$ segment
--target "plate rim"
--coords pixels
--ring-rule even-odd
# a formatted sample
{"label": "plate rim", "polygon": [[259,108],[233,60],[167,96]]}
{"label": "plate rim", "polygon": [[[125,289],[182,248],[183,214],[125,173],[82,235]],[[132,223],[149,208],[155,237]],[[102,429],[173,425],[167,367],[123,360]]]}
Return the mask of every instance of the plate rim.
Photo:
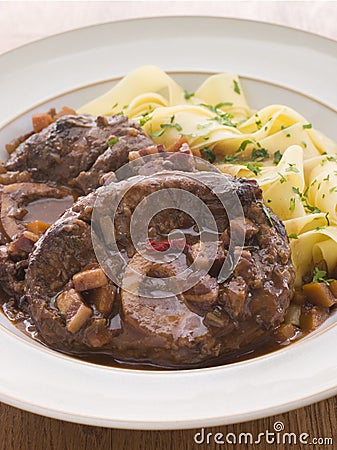
{"label": "plate rim", "polygon": [[[69,30],[40,39],[38,39],[5,52],[0,55],[0,59],[9,54],[13,54],[19,50],[32,46],[34,47],[43,41],[52,40],[55,38],[85,30],[89,28],[99,28],[103,26],[110,25],[121,22],[125,23],[153,21],[160,21],[168,19],[214,19],[224,21],[236,22],[238,21],[242,23],[249,22],[260,25],[265,25],[271,28],[280,28],[311,36],[321,40],[331,42],[337,47],[337,41],[305,30],[299,30],[295,28],[267,22],[246,19],[234,18],[229,18],[214,16],[204,16],[200,15],[182,16],[166,16],[146,17],[105,22]],[[247,418],[239,414],[228,421],[225,416],[206,419],[202,418],[198,420],[207,426],[243,422],[255,419],[269,415],[292,410],[326,398],[337,393],[337,384],[332,388],[321,391],[316,394],[305,397],[299,400],[286,403],[277,407],[270,407],[263,410],[257,410],[252,413],[246,413]],[[0,400],[8,404],[33,412],[55,418],[75,422],[85,423],[89,425],[94,424],[95,420],[91,417],[85,416],[81,417],[77,415],[65,414],[39,406],[30,405],[26,403],[4,396],[1,391],[0,396]],[[186,422],[177,424],[172,422],[167,423],[159,422],[150,422],[151,428],[150,428],[140,421],[133,423],[131,428],[129,422],[107,419],[99,419],[94,425],[110,427],[115,426],[119,428],[133,429],[176,429],[178,424],[178,429],[199,427],[201,425],[195,420],[191,423]],[[314,97],[279,84],[265,80],[258,80],[288,89],[305,96],[337,112],[335,108]],[[21,112],[14,118],[1,124],[0,130],[31,110],[48,100],[46,100]],[[57,98],[61,95],[72,92],[76,89],[72,89],[54,97]],[[90,83],[86,86],[81,86],[77,88],[81,89],[97,83]],[[182,73],[182,71],[171,71],[171,73]],[[328,328],[333,327],[337,324],[333,324]],[[250,76],[245,78],[255,79]],[[110,81],[113,79],[100,81]],[[196,369],[197,371],[206,369]],[[322,333],[329,331],[325,330]],[[11,333],[8,329],[7,332]]]}
{"label": "plate rim", "polygon": [[186,16],[176,15],[142,16],[142,17],[111,20],[104,22],[82,26],[56,33],[40,38],[35,39],[24,44],[15,47],[4,52],[0,53],[0,57],[10,54],[16,51],[35,44],[67,34],[75,33],[79,31],[83,31],[88,29],[100,27],[117,23],[122,23],[158,20],[175,19],[211,19],[222,20],[232,22],[234,21],[259,24],[286,30],[291,30],[298,33],[303,33],[312,37],[331,42],[336,44],[337,40],[308,30],[299,29],[291,26],[260,20],[236,17],[230,17],[211,15],[197,15],[191,14]]}

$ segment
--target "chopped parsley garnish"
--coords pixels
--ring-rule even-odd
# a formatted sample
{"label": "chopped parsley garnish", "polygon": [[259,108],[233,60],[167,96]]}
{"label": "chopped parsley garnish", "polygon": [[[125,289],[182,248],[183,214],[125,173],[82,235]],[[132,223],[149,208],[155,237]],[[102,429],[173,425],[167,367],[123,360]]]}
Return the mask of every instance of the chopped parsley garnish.
{"label": "chopped parsley garnish", "polygon": [[300,142],[302,143],[303,148],[307,148],[307,145],[305,141]]}
{"label": "chopped parsley garnish", "polygon": [[327,226],[330,226],[329,213],[328,211],[325,215],[326,223],[327,221]]}
{"label": "chopped parsley garnish", "polygon": [[317,267],[315,267],[313,272],[313,276],[312,283],[324,283],[329,286],[330,282],[334,281],[334,279],[326,279],[325,277],[327,276],[327,272],[323,270],[319,270],[319,268]]}
{"label": "chopped parsley garnish", "polygon": [[296,164],[288,163],[288,165],[289,167],[285,169],[286,172],[290,172],[299,173],[299,171],[296,166]]}
{"label": "chopped parsley garnish", "polygon": [[220,109],[224,106],[232,106],[232,103],[226,102],[222,102],[215,105],[203,104],[198,105],[206,108],[212,112],[216,114],[216,116],[208,120],[213,120],[225,126],[236,127],[236,124],[233,123],[231,119],[233,119],[234,116]]}
{"label": "chopped parsley garnish", "polygon": [[144,113],[139,122],[139,123],[140,126],[144,126],[149,120],[151,120],[152,117],[150,113]]}
{"label": "chopped parsley garnish", "polygon": [[292,233],[288,235],[288,238],[291,239],[298,239],[298,235],[296,233]]}
{"label": "chopped parsley garnish", "polygon": [[233,80],[234,84],[234,92],[235,92],[240,95],[241,93],[239,85],[237,81],[235,80]]}
{"label": "chopped parsley garnish", "polygon": [[197,124],[196,127],[198,129],[202,129],[209,128],[210,126],[210,124],[208,123],[204,124]]}
{"label": "chopped parsley garnish", "polygon": [[[220,125],[232,127],[236,127],[236,124],[231,121],[233,120],[231,120],[234,116],[230,114],[222,112],[218,112],[216,116],[208,120],[212,120],[218,122]],[[217,110],[220,111],[222,110]]]}
{"label": "chopped parsley garnish", "polygon": [[319,226],[315,228],[315,231],[319,231],[324,230],[327,228],[324,226]]}
{"label": "chopped parsley garnish", "polygon": [[162,129],[156,132],[150,132],[151,139],[152,138],[159,137],[163,135],[166,130],[167,129],[162,127],[163,124],[160,125]]}
{"label": "chopped parsley garnish", "polygon": [[262,149],[253,149],[252,154],[252,160],[257,162],[262,161],[269,158],[269,154],[267,150],[264,148],[260,148]]}
{"label": "chopped parsley garnish", "polygon": [[159,137],[163,135],[167,129],[175,129],[179,132],[182,131],[182,127],[180,124],[176,123],[174,123],[175,116],[173,114],[170,118],[170,123],[164,123],[160,124],[160,128],[162,129],[156,132],[151,132],[150,135],[152,138],[157,137]]}
{"label": "chopped parsley garnish", "polygon": [[282,155],[280,151],[278,149],[274,154],[273,164],[276,165],[279,163],[282,157]]}
{"label": "chopped parsley garnish", "polygon": [[304,206],[305,209],[311,213],[316,214],[322,213],[321,212],[321,211],[318,207],[307,205],[309,204],[305,203]]}
{"label": "chopped parsley garnish", "polygon": [[226,102],[221,102],[215,105],[212,105],[203,103],[198,106],[202,106],[217,114],[219,113],[223,113],[223,111],[221,109],[222,107],[227,106],[232,106],[233,104],[234,103]]}
{"label": "chopped parsley garnish", "polygon": [[337,162],[337,159],[333,156],[327,156],[326,158],[322,159],[321,164],[321,166],[323,166],[328,162]]}
{"label": "chopped parsley garnish", "polygon": [[252,144],[256,143],[255,142],[251,140],[244,140],[240,145],[236,151],[236,153],[238,153],[244,151],[246,149],[247,145]]}
{"label": "chopped parsley garnish", "polygon": [[323,181],[329,181],[330,177],[330,174],[328,174],[324,179],[323,177]]}
{"label": "chopped parsley garnish", "polygon": [[262,167],[262,164],[256,163],[248,163],[246,166],[248,170],[249,170],[257,176],[261,171],[260,167]]}
{"label": "chopped parsley garnish", "polygon": [[118,102],[116,102],[111,108],[111,109],[115,109],[118,105]]}
{"label": "chopped parsley garnish", "polygon": [[296,201],[294,197],[293,197],[291,198],[290,199],[290,204],[289,208],[290,212],[294,212],[296,204]]}
{"label": "chopped parsley garnish", "polygon": [[302,126],[304,130],[305,129],[311,129],[312,128],[312,124],[308,123],[310,124],[305,124]]}
{"label": "chopped parsley garnish", "polygon": [[282,173],[278,172],[278,174],[280,177],[280,183],[282,184],[286,182],[287,180]]}
{"label": "chopped parsley garnish", "polygon": [[108,142],[108,146],[111,147],[115,144],[119,142],[119,138],[118,137],[115,137],[111,138]]}
{"label": "chopped parsley garnish", "polygon": [[336,191],[337,190],[337,186],[333,186],[335,187],[331,187],[329,190],[330,193],[332,193]]}
{"label": "chopped parsley garnish", "polygon": [[130,105],[124,105],[120,111],[115,114],[118,115],[123,115],[125,111],[128,107]]}
{"label": "chopped parsley garnish", "polygon": [[289,133],[285,135],[287,136],[285,137],[290,138],[291,136],[291,134]]}
{"label": "chopped parsley garnish", "polygon": [[201,151],[202,155],[206,158],[205,159],[211,163],[213,163],[215,161],[216,157],[215,153],[210,149],[208,147],[204,147]]}
{"label": "chopped parsley garnish", "polygon": [[321,211],[318,207],[314,206],[310,206],[306,201],[307,191],[308,193],[308,189],[307,187],[303,194],[297,187],[292,187],[292,191],[299,196],[301,200],[303,203],[304,208],[309,212],[313,214],[317,214],[322,212]]}
{"label": "chopped parsley garnish", "polygon": [[309,188],[309,187],[308,185],[303,193],[303,198],[307,197],[308,192]]}
{"label": "chopped parsley garnish", "polygon": [[255,123],[258,129],[261,129],[262,128],[262,124],[263,125],[261,120],[257,120],[256,122],[255,120]]}
{"label": "chopped parsley garnish", "polygon": [[219,163],[236,163],[238,161],[238,157],[237,157],[233,155],[227,155],[223,157],[222,160],[219,161]]}
{"label": "chopped parsley garnish", "polygon": [[295,187],[292,187],[292,191],[299,196],[302,201],[304,198],[303,194],[300,192],[299,188]]}
{"label": "chopped parsley garnish", "polygon": [[217,110],[225,106],[229,107],[234,105],[233,104],[232,102],[221,102],[215,105],[215,109]]}
{"label": "chopped parsley garnish", "polygon": [[186,90],[184,90],[184,96],[185,100],[189,100],[196,95],[194,94],[196,93],[190,93]]}

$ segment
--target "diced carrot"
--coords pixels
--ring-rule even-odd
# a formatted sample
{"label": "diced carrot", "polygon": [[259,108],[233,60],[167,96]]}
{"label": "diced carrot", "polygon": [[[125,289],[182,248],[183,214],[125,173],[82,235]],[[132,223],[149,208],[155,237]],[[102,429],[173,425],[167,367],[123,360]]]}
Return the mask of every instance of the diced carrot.
{"label": "diced carrot", "polygon": [[333,296],[331,291],[328,286],[324,283],[318,282],[308,283],[303,286],[303,293],[307,298],[309,302],[315,305],[328,308],[332,306],[337,303],[337,299]]}
{"label": "diced carrot", "polygon": [[50,227],[50,224],[48,224],[42,221],[38,220],[37,220],[27,224],[27,230],[35,234],[40,236],[40,235],[44,234],[46,230]]}
{"label": "diced carrot", "polygon": [[300,317],[300,326],[303,331],[312,331],[316,329],[328,318],[329,312],[329,308],[323,308],[318,306],[314,306],[314,307],[308,310],[302,307],[302,313]]}
{"label": "diced carrot", "polygon": [[33,115],[32,119],[33,129],[35,133],[37,133],[41,131],[52,123],[53,121],[52,117],[49,114],[45,113],[40,113],[42,114],[37,114]]}
{"label": "diced carrot", "polygon": [[63,106],[63,108],[54,116],[54,120],[56,120],[61,117],[65,115],[75,115],[76,113],[76,111],[71,108],[67,107],[68,106]]}
{"label": "diced carrot", "polygon": [[275,336],[278,342],[282,343],[295,337],[297,332],[296,327],[292,324],[282,324],[276,329],[275,334]]}
{"label": "diced carrot", "polygon": [[336,299],[337,297],[337,280],[335,280],[330,283],[329,288],[332,294]]}

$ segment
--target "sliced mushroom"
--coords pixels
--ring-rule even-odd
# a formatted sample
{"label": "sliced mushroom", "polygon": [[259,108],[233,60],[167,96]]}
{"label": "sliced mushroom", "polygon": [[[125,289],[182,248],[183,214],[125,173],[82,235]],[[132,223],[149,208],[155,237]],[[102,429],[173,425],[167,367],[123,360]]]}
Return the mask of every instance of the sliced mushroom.
{"label": "sliced mushroom", "polygon": [[95,305],[99,312],[101,312],[104,316],[108,316],[111,314],[115,300],[116,296],[116,287],[110,283],[92,290],[90,294],[90,301]]}
{"label": "sliced mushroom", "polygon": [[318,328],[328,318],[329,314],[329,308],[324,308],[320,306],[314,306],[312,307],[308,305],[303,305],[301,314],[300,319],[300,326],[303,331],[312,331]]}
{"label": "sliced mushroom", "polygon": [[81,295],[73,289],[62,292],[57,298],[56,305],[60,311],[61,315],[65,318],[66,322],[66,326],[67,330],[73,334],[79,331],[80,329],[92,315],[92,310],[84,304],[83,300]]}
{"label": "sliced mushroom", "polygon": [[99,288],[108,284],[108,279],[104,272],[101,268],[92,268],[94,269],[84,270],[75,274],[73,277],[73,282],[75,290],[79,292]]}
{"label": "sliced mushroom", "polygon": [[282,324],[275,330],[274,335],[277,342],[282,343],[289,341],[296,337],[297,333],[298,335],[298,330],[293,324],[287,323],[286,324]]}

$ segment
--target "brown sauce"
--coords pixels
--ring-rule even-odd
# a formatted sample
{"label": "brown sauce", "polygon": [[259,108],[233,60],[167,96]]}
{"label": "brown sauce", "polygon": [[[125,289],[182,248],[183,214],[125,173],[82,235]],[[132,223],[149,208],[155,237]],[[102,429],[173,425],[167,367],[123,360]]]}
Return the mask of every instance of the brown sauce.
{"label": "brown sauce", "polygon": [[[272,332],[260,341],[239,351],[231,351],[219,357],[209,359],[203,363],[178,365],[173,367],[162,365],[156,365],[145,360],[141,361],[131,359],[122,361],[108,353],[103,351],[91,352],[67,353],[57,348],[55,350],[81,360],[100,365],[129,369],[148,370],[173,370],[202,368],[219,366],[231,364],[253,359],[274,352],[299,339],[305,335],[302,331],[298,330],[292,338],[280,343],[275,338]],[[37,220],[46,223],[51,224],[56,221],[61,214],[74,204],[75,196],[70,195],[61,199],[51,198],[44,198],[28,203],[25,207],[26,213],[23,218],[23,223],[29,223]],[[29,316],[26,305],[22,302],[16,302],[5,293],[0,291],[0,307],[6,317],[21,331],[36,341],[49,348],[45,343],[40,340],[35,326]],[[192,241],[202,233],[208,232],[208,230],[197,230],[193,225],[184,229],[184,234]],[[121,327],[121,320],[118,313],[110,320],[110,328],[119,331]]]}
{"label": "brown sauce", "polygon": [[228,354],[215,358],[204,363],[199,363],[195,365],[186,365],[182,366],[176,365],[173,367],[158,366],[148,362],[131,361],[122,361],[115,359],[110,355],[104,354],[90,354],[82,353],[77,355],[75,354],[70,354],[68,355],[87,362],[106,366],[138,370],[188,370],[222,366],[252,359],[272,353],[290,344],[290,342],[279,344],[271,338],[269,340],[265,340],[258,345],[254,344],[254,348],[247,348],[239,353],[240,352],[229,352]]}
{"label": "brown sauce", "polygon": [[24,207],[27,212],[24,217],[24,222],[29,223],[38,220],[47,223],[51,224],[57,220],[58,218],[64,211],[72,206],[74,202],[74,197],[71,195],[58,199],[56,198],[43,198],[29,203]]}
{"label": "brown sauce", "polygon": [[[195,365],[190,365],[176,366],[172,367],[163,365],[156,365],[146,361],[122,360],[113,357],[110,353],[99,352],[95,353],[85,352],[76,353],[72,352],[67,353],[57,348],[53,350],[86,362],[112,367],[137,370],[187,370],[219,366],[231,364],[253,359],[259,357],[272,353],[307,335],[307,333],[299,332],[290,340],[281,343],[277,342],[272,334],[266,337],[257,344],[257,343],[240,351],[233,351],[226,354],[203,363],[199,363]],[[34,324],[31,320],[28,314],[24,310],[17,308],[11,303],[10,298],[7,294],[2,291],[0,293],[0,307],[5,316],[22,332],[37,342],[49,348],[39,337],[38,333]],[[116,314],[111,320],[110,328],[114,328],[119,329],[121,321],[119,314]]]}
{"label": "brown sauce", "polygon": [[[156,365],[147,361],[125,360],[122,361],[103,351],[94,353],[93,352],[67,353],[57,348],[55,350],[81,360],[100,365],[127,369],[150,370],[172,370],[201,368],[218,366],[231,364],[259,357],[271,353],[300,338],[303,334],[300,330],[294,338],[283,343],[279,343],[272,334],[263,338],[260,342],[245,348],[239,352],[235,351],[229,352],[224,355],[202,363],[172,367],[163,365]],[[50,198],[43,198],[25,205],[27,212],[23,219],[27,223],[37,220],[47,223],[54,223],[60,215],[74,203],[74,196],[68,196],[60,199]],[[22,302],[18,305],[4,292],[0,292],[0,302],[1,308],[4,314],[20,331],[41,344],[46,346],[39,336],[35,326],[28,314],[26,305]],[[191,226],[190,228],[184,230],[185,234],[192,239],[200,235],[200,231]],[[120,329],[121,320],[118,313],[111,319],[110,328]],[[50,307],[55,307],[51,303]]]}

